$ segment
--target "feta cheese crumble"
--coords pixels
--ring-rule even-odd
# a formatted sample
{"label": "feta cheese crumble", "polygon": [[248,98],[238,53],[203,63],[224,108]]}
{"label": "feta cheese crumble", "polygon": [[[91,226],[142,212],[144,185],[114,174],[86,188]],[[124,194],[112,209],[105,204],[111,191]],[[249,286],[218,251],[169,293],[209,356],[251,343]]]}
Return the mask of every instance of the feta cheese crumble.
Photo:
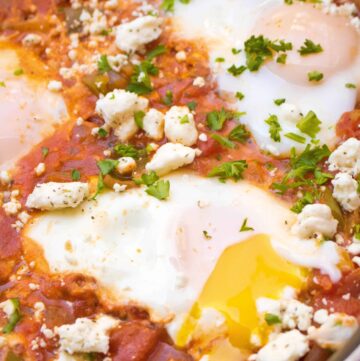
{"label": "feta cheese crumble", "polygon": [[360,195],[358,192],[358,188],[359,186],[356,180],[352,178],[350,174],[341,172],[336,175],[334,180],[331,181],[334,187],[333,194],[334,198],[339,202],[343,209],[350,212],[354,211],[360,207]]}

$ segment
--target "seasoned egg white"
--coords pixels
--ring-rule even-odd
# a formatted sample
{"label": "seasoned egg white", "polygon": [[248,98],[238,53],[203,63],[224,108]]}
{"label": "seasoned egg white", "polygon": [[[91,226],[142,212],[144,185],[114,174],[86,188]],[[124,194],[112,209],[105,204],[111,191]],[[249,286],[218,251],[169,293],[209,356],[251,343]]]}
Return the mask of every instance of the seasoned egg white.
{"label": "seasoned egg white", "polygon": [[[233,105],[240,111],[247,113],[239,120],[248,126],[260,147],[276,155],[288,154],[291,148],[303,149],[305,145],[285,136],[285,134],[294,133],[303,137],[306,144],[312,139],[301,132],[296,126],[301,116],[313,111],[322,122],[320,131],[317,136],[320,142],[332,146],[336,143],[335,126],[343,113],[355,109],[357,90],[345,86],[349,83],[357,85],[360,81],[360,37],[349,16],[325,14],[320,5],[308,4],[295,1],[293,5],[287,5],[281,0],[194,0],[187,5],[177,2],[173,20],[175,36],[201,41],[208,47],[210,55],[210,64],[221,91],[228,92],[233,96],[240,91],[245,97]],[[226,70],[233,65],[237,66],[246,65],[244,43],[252,35],[263,35],[271,40],[284,40],[293,44],[293,50],[288,52],[286,64],[276,64],[276,56],[255,72],[246,71],[235,77]],[[282,130],[280,133],[281,139],[278,143],[269,136],[269,125],[264,122],[271,115],[277,115]],[[323,47],[323,52],[302,56],[297,52],[307,38]],[[309,82],[307,73],[317,71],[323,73],[324,79],[319,82]],[[273,102],[278,99],[285,99],[285,105],[279,106]]]}
{"label": "seasoned egg white", "polygon": [[[60,123],[67,120],[68,115],[65,103],[61,95],[48,90],[48,82],[44,79],[40,80],[26,73],[21,66],[20,57],[24,57],[35,58],[29,49],[22,49],[20,54],[16,48],[7,47],[6,44],[0,43],[0,126],[1,130],[0,139],[0,168],[6,168],[14,163],[18,159],[29,151],[31,147],[39,142],[53,131],[55,126]],[[36,64],[36,69],[43,66],[40,62],[33,59]]]}
{"label": "seasoned egg white", "polygon": [[[247,337],[256,323],[255,298],[260,297],[278,297],[288,285],[300,289],[303,281],[303,271],[296,264],[318,268],[327,273],[338,276],[337,264],[339,259],[335,248],[298,241],[290,234],[290,227],[295,221],[295,215],[282,203],[271,195],[245,181],[222,183],[217,180],[179,173],[167,177],[171,185],[171,195],[169,201],[160,201],[148,195],[143,188],[131,189],[121,194],[110,192],[100,195],[96,201],[89,201],[74,209],[46,212],[34,218],[24,231],[26,239],[31,239],[43,247],[45,257],[52,271],[57,272],[79,271],[95,277],[115,298],[116,302],[124,304],[133,303],[147,308],[153,320],[166,322],[170,333],[179,345],[186,343],[193,329],[186,327],[186,320],[196,302],[201,307],[212,307],[225,315],[236,340],[237,331],[244,330],[240,334]],[[238,307],[238,311],[231,311],[227,305],[232,292],[237,296],[233,307]],[[251,314],[250,319],[236,316],[240,309],[242,314]],[[253,287],[254,293],[243,294],[242,290]],[[287,262],[285,258],[290,258],[294,264]]]}

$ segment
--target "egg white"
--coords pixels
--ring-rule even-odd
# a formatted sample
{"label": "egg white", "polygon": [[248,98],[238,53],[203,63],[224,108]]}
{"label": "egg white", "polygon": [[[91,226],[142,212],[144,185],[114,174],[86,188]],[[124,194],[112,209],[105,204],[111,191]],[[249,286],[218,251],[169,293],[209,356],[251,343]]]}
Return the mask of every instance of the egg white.
{"label": "egg white", "polygon": [[15,48],[10,48],[5,45],[0,43],[0,80],[4,85],[0,87],[0,126],[1,130],[0,139],[0,169],[11,167],[15,161],[25,154],[36,144],[53,131],[55,126],[67,120],[68,116],[67,109],[64,101],[60,94],[54,93],[48,90],[46,81],[28,77],[26,73],[16,76],[13,71],[21,68],[19,54]]}
{"label": "egg white", "polygon": [[[189,174],[178,173],[167,177],[171,184],[171,198],[167,201],[160,201],[148,195],[143,188],[132,189],[120,194],[109,192],[99,196],[97,201],[88,201],[76,209],[46,212],[33,219],[24,231],[25,239],[31,239],[43,247],[45,257],[54,272],[78,271],[95,277],[100,284],[112,292],[117,302],[125,304],[134,303],[147,308],[153,320],[169,322],[169,332],[175,337],[185,317],[195,302],[224,250],[257,234],[269,235],[274,247],[284,256],[301,265],[319,268],[325,272],[338,275],[336,249],[328,249],[311,242],[305,246],[291,235],[290,227],[295,221],[296,215],[289,211],[287,206],[268,193],[245,181],[225,184],[218,181]],[[251,232],[239,232],[244,219],[255,230]]]}
{"label": "egg white", "polygon": [[[293,81],[297,76],[292,75],[287,78],[279,76],[282,71],[274,71],[276,67],[263,66],[256,72],[246,71],[236,78],[226,70],[233,65],[240,66],[246,63],[244,51],[239,54],[233,54],[232,49],[243,49],[245,41],[253,34],[258,35],[258,26],[267,20],[267,14],[282,7],[290,7],[281,0],[194,0],[187,5],[177,2],[173,20],[175,36],[195,40],[201,40],[209,50],[211,68],[221,91],[228,92],[233,95],[237,92],[243,93],[245,97],[233,105],[240,111],[247,113],[239,120],[248,126],[260,147],[264,150],[269,151],[275,155],[287,155],[292,147],[301,150],[306,146],[284,136],[287,133],[297,133],[305,137],[307,143],[312,139],[308,136],[301,134],[294,121],[285,119],[280,107],[274,104],[275,99],[285,99],[288,104],[295,105],[304,116],[312,109],[322,122],[320,131],[317,137],[321,143],[327,144],[331,147],[336,144],[335,126],[343,113],[354,109],[356,102],[357,93],[355,89],[349,89],[345,87],[346,83],[357,83],[360,79],[360,54],[359,49],[355,50],[357,54],[354,63],[328,76],[326,72],[323,81],[319,83],[307,82],[300,83]],[[337,31],[325,22],[315,25],[309,24],[308,35],[305,26],[302,42],[309,37],[317,43],[323,44],[327,42],[328,30]],[[270,138],[269,127],[265,122],[271,114],[277,115],[283,131],[280,143]],[[300,61],[304,61],[303,76],[307,78],[309,57],[300,57]],[[339,43],[337,38],[329,51],[335,56]],[[294,28],[304,26],[295,20]],[[217,58],[224,58],[225,62],[216,62]],[[298,44],[294,44],[293,54],[298,48]],[[325,19],[334,15],[324,15]],[[305,3],[304,9],[311,6]],[[295,57],[290,56],[290,62]],[[320,70],[315,68],[309,71]],[[319,8],[318,12],[322,14]]]}

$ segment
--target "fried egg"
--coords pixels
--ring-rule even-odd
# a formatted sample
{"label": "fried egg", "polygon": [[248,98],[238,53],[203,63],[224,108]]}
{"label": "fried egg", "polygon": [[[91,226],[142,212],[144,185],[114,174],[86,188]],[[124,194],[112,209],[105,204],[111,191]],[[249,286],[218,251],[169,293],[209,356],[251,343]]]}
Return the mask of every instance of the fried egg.
{"label": "fried egg", "polygon": [[[339,14],[327,14],[320,4],[295,2],[291,5],[286,5],[283,0],[194,0],[187,5],[177,2],[173,21],[175,37],[200,40],[209,50],[211,67],[220,90],[233,96],[239,91],[245,96],[241,101],[237,100],[234,105],[240,112],[245,112],[240,121],[248,126],[260,147],[276,155],[287,155],[292,147],[302,150],[311,138],[295,127],[299,120],[312,110],[321,122],[321,129],[317,136],[320,142],[332,146],[336,143],[335,126],[342,114],[355,108],[357,93],[356,88],[345,84],[359,85],[360,79],[360,36],[349,15]],[[283,40],[292,44],[293,50],[287,52],[286,64],[278,64],[275,58],[267,61],[259,70],[254,72],[246,71],[235,77],[227,71],[232,65],[239,66],[247,64],[243,43],[252,36],[262,35],[272,41]],[[269,126],[265,121],[271,115],[277,115],[281,129],[279,141],[274,141],[269,132]],[[321,45],[323,52],[302,56],[297,52],[307,39]],[[324,77],[322,81],[309,81],[307,74],[314,71],[322,73]],[[303,136],[302,143],[284,135],[291,133]],[[281,98],[286,102],[280,107],[273,102]]]}
{"label": "fried egg", "polygon": [[148,309],[152,320],[166,323],[169,333],[177,344],[183,346],[191,339],[194,323],[193,310],[211,308],[221,313],[226,319],[231,343],[237,347],[248,345],[251,332],[257,326],[256,299],[260,297],[279,298],[286,288],[301,289],[305,278],[303,266],[317,267],[325,273],[338,275],[336,249],[324,244],[305,246],[290,233],[290,227],[295,221],[296,216],[282,203],[270,194],[245,181],[222,183],[216,180],[197,176],[192,174],[175,173],[167,178],[171,185],[171,198],[164,203],[146,193],[144,188],[130,189],[123,193],[108,192],[100,195],[96,201],[88,201],[76,209],[46,212],[34,218],[24,230],[24,237],[43,247],[46,260],[53,272],[81,272],[95,277],[104,288],[113,295],[117,303],[138,305]]}
{"label": "fried egg", "polygon": [[[43,64],[27,49],[18,49],[14,47],[10,47],[3,43],[0,43],[0,125],[1,129],[0,142],[0,168],[6,168],[23,155],[27,153],[31,148],[54,130],[54,127],[67,119],[67,111],[65,103],[61,95],[54,93],[47,89],[48,84],[46,80],[38,76],[40,72],[44,73],[45,69]],[[21,64],[26,61],[26,68]]]}

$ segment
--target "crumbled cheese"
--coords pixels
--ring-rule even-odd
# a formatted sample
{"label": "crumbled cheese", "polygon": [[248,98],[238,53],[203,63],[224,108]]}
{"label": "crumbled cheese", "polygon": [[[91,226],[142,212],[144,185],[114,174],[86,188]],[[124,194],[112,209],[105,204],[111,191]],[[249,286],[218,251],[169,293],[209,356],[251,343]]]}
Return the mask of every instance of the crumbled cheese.
{"label": "crumbled cheese", "polygon": [[106,126],[113,128],[117,127],[123,123],[134,117],[134,113],[138,111],[143,111],[147,108],[148,104],[148,100],[144,97],[140,97],[136,94],[123,90],[117,89],[113,91],[106,94],[106,96],[99,99],[96,104],[96,112],[103,117],[105,122]]}
{"label": "crumbled cheese", "polygon": [[185,146],[181,144],[167,143],[159,148],[154,155],[151,161],[146,164],[146,169],[150,171],[155,171],[159,176],[164,175],[183,166],[190,164],[194,161],[196,154],[196,150]]}
{"label": "crumbled cheese", "polygon": [[256,361],[296,361],[303,357],[309,350],[309,343],[307,337],[301,333],[297,330],[294,330],[279,334],[259,351],[256,357]]}
{"label": "crumbled cheese", "polygon": [[92,15],[87,11],[83,10],[80,16],[80,20],[83,24],[83,32],[87,34],[100,35],[107,31],[108,27],[108,25],[106,17],[100,10],[96,9],[95,9]]}
{"label": "crumbled cheese", "polygon": [[155,109],[150,109],[146,114],[143,120],[143,129],[148,137],[153,139],[156,140],[160,140],[163,138],[164,134],[164,114],[159,111]]}
{"label": "crumbled cheese", "polygon": [[329,170],[334,171],[338,170],[349,174],[356,177],[360,172],[360,141],[355,138],[349,138],[333,152],[330,156],[328,160],[329,164]]}
{"label": "crumbled cheese", "polygon": [[123,184],[125,185],[118,184],[120,183],[116,183],[113,185],[113,189],[116,193],[120,193],[126,190],[127,186],[128,185]]}
{"label": "crumbled cheese", "polygon": [[186,60],[187,56],[186,52],[184,51],[180,51],[176,53],[175,57],[177,61],[181,62]]}
{"label": "crumbled cheese", "polygon": [[89,188],[87,183],[77,182],[61,183],[50,182],[36,185],[32,193],[28,197],[25,205],[29,208],[34,208],[44,210],[51,210],[71,207],[74,208],[78,206],[85,198],[89,192]]}
{"label": "crumbled cheese", "polygon": [[10,201],[3,204],[2,206],[6,214],[12,216],[10,215],[15,215],[20,211],[21,207],[21,203],[19,202],[15,199],[11,199]]}
{"label": "crumbled cheese", "polygon": [[0,172],[0,184],[3,185],[7,185],[11,182],[11,178],[9,172],[5,170],[1,171]]}
{"label": "crumbled cheese", "polygon": [[256,300],[257,311],[261,314],[273,314],[279,316],[281,323],[281,327],[284,329],[293,329],[297,328],[302,331],[306,331],[310,327],[313,316],[313,308],[302,303],[294,299],[289,299],[275,300],[263,297]]}
{"label": "crumbled cheese", "polygon": [[325,236],[332,237],[335,235],[337,228],[338,222],[333,216],[330,207],[326,205],[322,204],[311,204],[304,207],[302,211],[297,217],[297,222],[293,225],[292,229],[292,233],[296,235],[300,238],[311,238],[314,234],[319,233]]}
{"label": "crumbled cheese", "polygon": [[117,170],[121,175],[126,174],[132,173],[136,168],[136,161],[131,157],[123,157],[118,160]]}
{"label": "crumbled cheese", "polygon": [[159,38],[162,31],[161,26],[163,21],[161,18],[152,16],[146,16],[140,17],[130,22],[119,25],[116,29],[116,44],[119,49],[126,52],[132,52],[141,51],[145,45]]}
{"label": "crumbled cheese", "polygon": [[114,129],[114,133],[117,138],[122,142],[125,142],[130,139],[135,135],[138,130],[138,127],[134,119],[135,118],[131,118],[125,121],[116,128]]}
{"label": "crumbled cheese", "polygon": [[45,324],[43,324],[40,329],[40,330],[47,339],[50,339],[55,337],[56,335],[54,331],[48,328],[47,328]]}
{"label": "crumbled cheese", "polygon": [[360,257],[358,256],[352,258],[353,263],[355,263],[359,268],[360,266]]}
{"label": "crumbled cheese", "polygon": [[48,89],[53,92],[57,92],[61,90],[62,90],[62,83],[59,81],[53,80],[48,83]]}
{"label": "crumbled cheese", "polygon": [[19,213],[18,218],[20,222],[24,225],[29,221],[31,217],[26,211],[21,211],[23,212]]}
{"label": "crumbled cheese", "polygon": [[201,88],[205,86],[206,84],[205,79],[202,77],[198,77],[196,78],[195,78],[193,82],[193,86]]}
{"label": "crumbled cheese", "polygon": [[351,255],[356,256],[360,255],[360,241],[358,240],[354,237],[353,239],[353,243],[352,243],[346,247],[347,249],[347,250]]}
{"label": "crumbled cheese", "polygon": [[32,291],[37,290],[41,287],[37,284],[31,283],[29,283],[29,286],[30,290],[34,290]]}
{"label": "crumbled cheese", "polygon": [[34,316],[36,320],[41,320],[43,312],[45,311],[45,304],[42,302],[36,302],[34,305],[34,311],[35,309]]}
{"label": "crumbled cheese", "polygon": [[197,142],[198,134],[194,120],[194,116],[186,106],[174,106],[165,114],[165,135],[171,142],[176,143],[180,143],[186,146],[192,146]]}
{"label": "crumbled cheese", "polygon": [[8,319],[15,311],[15,307],[14,304],[11,300],[7,300],[5,301],[0,303],[0,308],[6,315]]}
{"label": "crumbled cheese", "polygon": [[354,180],[350,174],[341,172],[336,175],[334,180],[331,181],[334,187],[333,194],[334,198],[339,202],[343,209],[350,212],[354,211],[360,207],[360,196],[358,192],[358,188],[359,186],[356,180]]}
{"label": "crumbled cheese", "polygon": [[299,109],[296,105],[288,103],[284,102],[286,103],[281,104],[280,107],[280,115],[279,113],[280,120],[292,123],[296,123],[301,119],[302,115],[301,111]]}
{"label": "crumbled cheese", "polygon": [[336,313],[330,315],[327,319],[319,328],[311,327],[308,331],[309,338],[319,344],[321,347],[336,350],[342,347],[347,340],[354,334],[358,327],[358,323],[355,317],[349,316],[344,314]]}
{"label": "crumbled cheese", "polygon": [[39,163],[34,169],[35,174],[38,176],[40,176],[44,174],[46,170],[46,167],[44,163]]}
{"label": "crumbled cheese", "polygon": [[321,325],[325,323],[327,320],[329,316],[328,310],[324,309],[318,309],[314,314],[314,318],[313,318],[315,322]]}
{"label": "crumbled cheese", "polygon": [[118,54],[113,56],[111,55],[108,56],[107,59],[110,66],[114,71],[119,72],[124,66],[128,64],[128,58],[126,55],[122,54]]}
{"label": "crumbled cheese", "polygon": [[207,142],[208,138],[206,134],[205,133],[201,133],[199,136],[199,140],[203,142]]}
{"label": "crumbled cheese", "polygon": [[286,329],[292,329],[297,328],[301,331],[306,331],[311,325],[313,314],[313,308],[293,299],[294,300],[285,300],[281,301],[281,311],[282,327]]}
{"label": "crumbled cheese", "polygon": [[65,325],[55,328],[56,333],[59,335],[60,347],[60,351],[65,351],[71,354],[79,352],[85,353],[86,352],[90,352],[107,353],[109,348],[109,332],[119,324],[119,321],[111,317],[103,315],[94,320],[87,318],[78,318],[74,324]]}
{"label": "crumbled cheese", "polygon": [[27,34],[22,40],[22,44],[25,46],[31,46],[38,45],[42,42],[42,38],[40,35],[29,33],[31,34]]}

